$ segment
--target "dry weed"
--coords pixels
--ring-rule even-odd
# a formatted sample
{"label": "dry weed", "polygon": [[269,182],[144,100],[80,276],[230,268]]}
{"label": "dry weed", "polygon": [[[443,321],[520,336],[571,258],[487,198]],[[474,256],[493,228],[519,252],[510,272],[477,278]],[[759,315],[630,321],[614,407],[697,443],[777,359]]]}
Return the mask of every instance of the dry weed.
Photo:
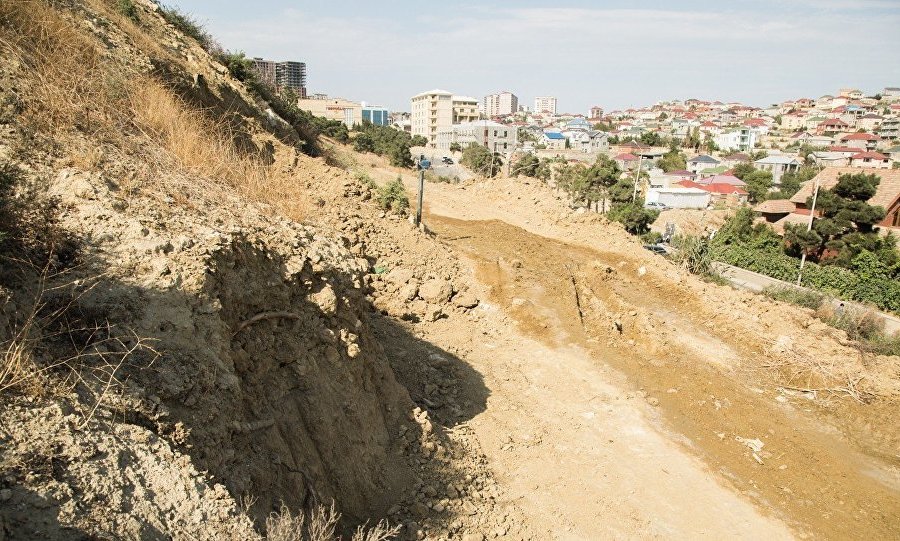
{"label": "dry weed", "polygon": [[[334,503],[329,507],[319,505],[307,515],[303,513],[294,514],[283,503],[278,513],[272,513],[266,520],[267,541],[334,541],[341,538],[334,534],[341,516],[335,509]],[[399,527],[389,527],[386,522],[382,521],[371,527],[367,525],[358,527],[354,533],[351,541],[386,541],[394,538],[399,532]]]}
{"label": "dry weed", "polygon": [[109,102],[102,57],[93,43],[77,26],[49,3],[36,0],[6,0],[0,3],[0,49],[20,62],[26,71],[29,87],[22,95],[28,119],[38,128],[49,133],[62,134],[74,127],[88,133],[109,125],[115,108]]}
{"label": "dry weed", "polygon": [[[175,160],[175,165],[188,175],[216,181],[224,181],[252,200],[271,204],[290,218],[301,219],[304,214],[302,191],[289,172],[264,163],[258,156],[249,155],[238,150],[233,141],[239,138],[226,121],[215,122],[209,114],[191,108],[164,85],[155,79],[145,78],[134,81],[130,95],[130,102],[135,124],[147,137],[165,152],[153,154],[152,149],[146,153],[163,163],[168,156]],[[164,171],[173,169],[168,164],[157,163],[158,169]]]}

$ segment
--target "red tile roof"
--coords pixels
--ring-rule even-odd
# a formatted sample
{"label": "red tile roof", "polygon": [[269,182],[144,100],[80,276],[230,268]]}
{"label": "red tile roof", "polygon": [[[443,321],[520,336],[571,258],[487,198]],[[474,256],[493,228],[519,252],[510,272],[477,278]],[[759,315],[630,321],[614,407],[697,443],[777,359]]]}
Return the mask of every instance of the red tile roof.
{"label": "red tile roof", "polygon": [[833,152],[844,152],[859,153],[861,149],[857,147],[853,147],[836,145],[828,147],[828,151]]}
{"label": "red tile roof", "polygon": [[638,160],[638,158],[632,154],[628,153],[621,153],[614,157],[614,160],[619,161],[633,161]]}
{"label": "red tile roof", "polygon": [[849,134],[842,137],[843,141],[857,140],[872,141],[876,141],[880,140],[880,137],[876,135],[865,133],[852,133],[854,134]]}
{"label": "red tile roof", "polygon": [[872,159],[882,161],[890,159],[885,155],[877,152],[873,152],[861,152],[852,156],[851,155],[851,159]]}

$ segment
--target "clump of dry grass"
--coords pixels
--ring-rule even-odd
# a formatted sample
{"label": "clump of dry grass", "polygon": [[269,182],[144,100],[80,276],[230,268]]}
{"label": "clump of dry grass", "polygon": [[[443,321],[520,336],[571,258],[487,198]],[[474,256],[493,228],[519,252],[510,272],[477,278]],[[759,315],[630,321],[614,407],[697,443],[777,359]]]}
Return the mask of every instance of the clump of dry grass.
{"label": "clump of dry grass", "polygon": [[[329,507],[318,505],[308,516],[303,513],[293,514],[288,507],[283,504],[278,512],[270,515],[266,520],[266,541],[334,541],[340,538],[335,533],[340,517],[333,504]],[[399,531],[399,527],[389,527],[386,522],[382,521],[372,527],[364,526],[358,527],[353,536],[351,541],[386,541],[395,537]]]}
{"label": "clump of dry grass", "polygon": [[13,338],[4,343],[0,343],[0,393],[11,391],[21,392],[33,396],[39,394],[43,387],[40,380],[40,371],[34,361],[30,347],[30,334],[32,326],[30,319],[21,327]]}

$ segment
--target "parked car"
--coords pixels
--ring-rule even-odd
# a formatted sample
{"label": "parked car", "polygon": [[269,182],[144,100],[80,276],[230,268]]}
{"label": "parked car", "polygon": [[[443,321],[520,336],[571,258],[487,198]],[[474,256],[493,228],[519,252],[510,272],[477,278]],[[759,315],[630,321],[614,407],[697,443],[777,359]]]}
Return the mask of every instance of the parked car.
{"label": "parked car", "polygon": [[447,165],[451,165],[455,163],[454,162],[450,157],[445,156],[443,157],[442,158],[442,162]]}
{"label": "parked car", "polygon": [[645,208],[653,210],[667,210],[672,208],[660,202],[646,202],[644,205]]}

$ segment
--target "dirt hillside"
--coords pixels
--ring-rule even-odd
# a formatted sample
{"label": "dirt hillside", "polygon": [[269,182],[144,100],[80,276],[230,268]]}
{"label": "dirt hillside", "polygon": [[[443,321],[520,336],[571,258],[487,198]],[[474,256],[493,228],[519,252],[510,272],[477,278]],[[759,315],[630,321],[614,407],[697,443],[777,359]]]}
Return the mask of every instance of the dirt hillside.
{"label": "dirt hillside", "polygon": [[558,194],[534,180],[501,179],[427,185],[425,229],[376,205],[377,185],[401,175],[412,195],[414,175],[322,139],[328,158],[311,158],[301,152],[310,141],[276,118],[196,42],[166,23],[157,5],[138,1],[132,18],[113,0],[13,1],[0,4],[0,171],[17,184],[8,208],[41,209],[17,214],[0,276],[0,539],[259,539],[276,534],[266,518],[313,513],[332,502],[343,515],[338,534],[383,518],[408,540],[897,538],[900,534],[900,430],[894,420],[900,395],[900,360],[863,354],[839,331],[826,326],[805,310],[700,280],[652,253],[600,215],[574,213]]}

